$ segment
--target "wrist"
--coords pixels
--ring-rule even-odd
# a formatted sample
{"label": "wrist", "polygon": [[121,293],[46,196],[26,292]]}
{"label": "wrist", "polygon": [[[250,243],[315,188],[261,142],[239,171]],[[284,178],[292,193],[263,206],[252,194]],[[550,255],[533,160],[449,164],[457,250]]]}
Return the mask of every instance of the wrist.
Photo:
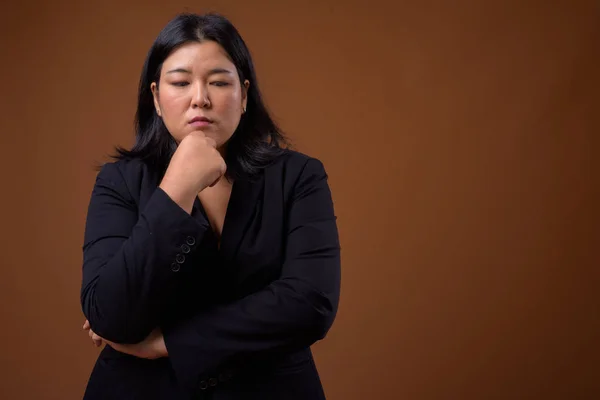
{"label": "wrist", "polygon": [[166,178],[161,181],[159,186],[170,198],[189,214],[191,214],[191,212],[197,193],[188,189],[177,183]]}
{"label": "wrist", "polygon": [[168,352],[164,338],[164,336],[160,328],[157,328],[155,332],[155,340],[153,341],[154,347],[154,351],[158,359],[159,358],[168,357]]}
{"label": "wrist", "polygon": [[159,342],[159,347],[158,352],[160,355],[160,357],[165,357],[165,358],[169,356],[168,351],[167,347],[166,349],[166,344],[164,340],[164,337],[161,336]]}

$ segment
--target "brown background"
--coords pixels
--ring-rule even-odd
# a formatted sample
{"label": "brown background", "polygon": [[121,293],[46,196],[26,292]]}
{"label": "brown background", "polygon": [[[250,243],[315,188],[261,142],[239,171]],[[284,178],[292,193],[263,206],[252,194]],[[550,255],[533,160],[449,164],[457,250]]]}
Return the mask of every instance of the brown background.
{"label": "brown background", "polygon": [[343,249],[343,294],[338,318],[328,338],[314,347],[329,399],[600,399],[599,152],[600,132],[599,93],[600,8],[598,1],[388,1],[350,2],[324,1],[160,1],[48,2],[39,1],[3,3],[1,20],[0,120],[2,209],[0,302],[1,306],[0,399],[79,399],[98,351],[81,330],[83,319],[79,304],[81,246],[87,202],[96,175],[92,167],[116,144],[130,144],[137,83],[145,53],[160,29],[176,12],[217,10],[231,17],[251,48],[268,105],[300,150],[322,159],[328,170],[336,204]]}

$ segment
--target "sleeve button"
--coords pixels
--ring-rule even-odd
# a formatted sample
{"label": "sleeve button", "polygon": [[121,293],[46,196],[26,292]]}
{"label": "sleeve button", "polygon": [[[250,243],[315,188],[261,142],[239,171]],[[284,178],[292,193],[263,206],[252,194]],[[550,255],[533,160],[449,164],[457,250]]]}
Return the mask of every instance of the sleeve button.
{"label": "sleeve button", "polygon": [[175,259],[177,263],[181,264],[185,262],[185,256],[181,254],[177,254]]}
{"label": "sleeve button", "polygon": [[178,272],[180,269],[180,264],[176,263],[172,263],[171,268],[172,271],[174,272]]}
{"label": "sleeve button", "polygon": [[208,385],[206,381],[204,380],[203,379],[200,383],[200,389],[203,390],[204,390],[208,388]]}
{"label": "sleeve button", "polygon": [[190,236],[189,235],[186,239],[186,241],[187,245],[192,246],[196,243],[196,241],[194,237]]}
{"label": "sleeve button", "polygon": [[188,254],[189,253],[191,249],[190,248],[187,244],[183,244],[181,247],[181,249],[184,254]]}
{"label": "sleeve button", "polygon": [[208,382],[210,386],[214,386],[213,387],[217,385],[217,379],[213,378],[210,378]]}

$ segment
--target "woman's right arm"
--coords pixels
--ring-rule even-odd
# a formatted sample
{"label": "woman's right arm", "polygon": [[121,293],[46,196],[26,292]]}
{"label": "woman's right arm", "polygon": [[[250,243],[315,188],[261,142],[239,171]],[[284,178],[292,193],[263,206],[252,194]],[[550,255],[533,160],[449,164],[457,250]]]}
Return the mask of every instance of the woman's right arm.
{"label": "woman's right arm", "polygon": [[185,256],[194,251],[209,227],[208,222],[194,218],[173,198],[162,187],[158,187],[142,210],[137,207],[116,164],[110,163],[103,166],[96,179],[88,208],[83,247],[83,274],[81,296],[82,309],[92,328],[98,335],[116,343],[137,343],[144,339],[159,323],[159,316],[178,278],[178,271],[186,268]]}

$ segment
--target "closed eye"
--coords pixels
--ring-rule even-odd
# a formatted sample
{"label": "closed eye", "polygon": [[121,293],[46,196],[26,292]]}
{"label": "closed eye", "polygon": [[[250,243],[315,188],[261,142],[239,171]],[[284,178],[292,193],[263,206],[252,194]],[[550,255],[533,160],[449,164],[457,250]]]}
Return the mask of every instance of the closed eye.
{"label": "closed eye", "polygon": [[220,87],[229,85],[229,83],[228,82],[218,81],[213,81],[215,82],[211,82],[211,86],[212,85]]}
{"label": "closed eye", "polygon": [[189,82],[183,81],[179,82],[173,82],[172,85],[174,86],[183,87],[189,85]]}

